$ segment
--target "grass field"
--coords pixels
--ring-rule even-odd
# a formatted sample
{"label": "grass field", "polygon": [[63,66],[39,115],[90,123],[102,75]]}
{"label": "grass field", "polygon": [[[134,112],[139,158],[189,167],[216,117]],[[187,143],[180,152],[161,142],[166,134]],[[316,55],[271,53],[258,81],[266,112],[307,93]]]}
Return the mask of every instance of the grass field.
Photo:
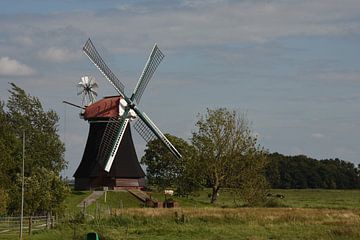
{"label": "grass field", "polygon": [[[220,193],[218,203],[214,206],[209,204],[208,191],[202,191],[195,195],[188,198],[174,198],[180,203],[181,207],[176,209],[154,209],[144,208],[140,202],[126,192],[108,192],[105,204],[104,196],[86,210],[91,217],[84,224],[69,222],[59,225],[55,229],[42,231],[32,235],[29,239],[39,240],[46,239],[84,239],[85,234],[90,231],[96,231],[105,239],[193,239],[327,239],[360,239],[360,190],[307,190],[272,190],[272,194],[282,194],[286,198],[277,200],[279,208],[253,208],[239,207],[235,208],[233,196],[226,190]],[[74,192],[67,200],[68,214],[73,214],[82,210],[75,207],[90,192]],[[163,195],[155,192],[152,197],[163,200]],[[15,236],[6,239],[18,239]],[[111,216],[105,212],[111,212]]]}
{"label": "grass field", "polygon": [[360,209],[360,190],[333,190],[311,189],[300,189],[298,190],[292,189],[290,190],[272,190],[277,193],[282,193],[285,195],[285,199],[283,201],[286,206],[300,208],[323,208],[346,209]]}
{"label": "grass field", "polygon": [[326,239],[360,239],[360,212],[356,210],[310,209],[276,208],[205,208],[161,209],[129,208],[119,210],[116,216],[110,218],[96,219],[84,224],[71,225],[66,224],[54,230],[34,234],[30,239],[82,239],[87,232],[96,231],[105,239],[204,239]]}
{"label": "grass field", "polygon": [[91,192],[89,191],[72,191],[69,197],[68,196],[65,202],[66,211],[69,212],[77,211],[78,209],[77,205],[84,199],[88,196],[89,196]]}
{"label": "grass field", "polygon": [[[284,199],[274,199],[280,207],[299,208],[320,208],[343,209],[360,209],[360,190],[334,190],[312,189],[274,189],[270,191],[273,195],[280,194],[284,196]],[[204,190],[186,198],[174,197],[174,200],[178,201],[183,209],[189,207],[193,208],[212,207],[216,207],[227,208],[238,207],[234,201],[234,196],[226,189],[220,192],[217,203],[213,205],[210,204],[208,194],[211,190]],[[104,202],[104,196],[99,199],[96,203],[89,207],[89,211],[94,211],[97,205],[102,208],[131,208],[142,207],[143,204],[126,192],[114,192],[110,191],[107,195],[107,203]],[[79,192],[72,192],[74,193],[67,200],[67,206],[74,206],[75,203],[80,203]],[[164,195],[156,192],[151,194],[153,198],[164,202]],[[83,197],[87,196],[85,191],[80,193]],[[244,203],[237,199],[236,203],[240,205]],[[74,209],[70,207],[71,213]]]}
{"label": "grass field", "polygon": [[[275,198],[279,206],[283,207],[298,208],[321,208],[344,209],[360,209],[360,190],[335,190],[313,189],[273,189],[270,191],[273,195],[280,194],[286,198],[282,199]],[[195,196],[190,196],[187,198],[174,198],[179,202],[182,207],[209,207],[213,205],[209,204],[210,199],[207,195],[212,191],[208,190],[204,190],[195,194]],[[234,201],[234,197],[227,189],[220,191],[217,203],[215,205],[217,207],[237,207]],[[164,196],[159,193],[153,193],[154,197],[160,200],[164,200]],[[240,199],[236,199],[236,204],[244,204]]]}

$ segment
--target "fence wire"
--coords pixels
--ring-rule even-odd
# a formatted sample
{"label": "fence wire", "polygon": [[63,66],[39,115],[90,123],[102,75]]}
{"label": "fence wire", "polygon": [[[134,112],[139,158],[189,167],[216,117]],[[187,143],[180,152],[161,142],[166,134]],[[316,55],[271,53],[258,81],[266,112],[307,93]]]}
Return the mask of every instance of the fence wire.
{"label": "fence wire", "polygon": [[[23,217],[23,233],[28,233],[29,231],[29,227],[31,227],[31,232],[32,232],[49,228],[55,224],[55,218],[53,217],[41,216],[35,216],[31,217],[31,218],[27,216],[28,217]],[[19,234],[20,232],[20,217],[0,217],[0,240],[2,235],[12,235]]]}

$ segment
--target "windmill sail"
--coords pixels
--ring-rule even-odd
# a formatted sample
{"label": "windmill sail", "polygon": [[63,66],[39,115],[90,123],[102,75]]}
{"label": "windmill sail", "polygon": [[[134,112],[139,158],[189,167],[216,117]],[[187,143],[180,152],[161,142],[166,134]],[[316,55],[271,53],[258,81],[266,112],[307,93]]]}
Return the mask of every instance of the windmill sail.
{"label": "windmill sail", "polygon": [[146,64],[141,75],[132,95],[131,100],[135,100],[139,104],[140,100],[147,85],[154,73],[160,63],[164,57],[164,55],[160,50],[156,44],[155,44]]}
{"label": "windmill sail", "polygon": [[129,119],[124,119],[120,126],[119,131],[116,138],[111,152],[107,162],[106,162],[104,170],[108,172],[110,171],[112,164],[115,158],[115,156],[117,152],[121,142],[123,136],[125,132],[127,126],[129,122]]}
{"label": "windmill sail", "polygon": [[106,164],[106,161],[110,155],[114,143],[116,139],[118,130],[120,127],[120,123],[118,119],[113,117],[108,120],[108,121],[103,135],[101,140],[100,147],[98,154],[96,158],[98,163],[104,168]]}
{"label": "windmill sail", "polygon": [[126,128],[128,124],[129,120],[130,119],[126,119],[122,118],[123,119],[119,121],[119,120],[115,118],[111,118],[107,124],[101,143],[100,147],[100,151],[98,153],[97,159],[99,163],[104,169],[105,171],[109,172],[111,168],[113,162],[117,151],[119,147]]}
{"label": "windmill sail", "polygon": [[90,41],[90,37],[85,44],[83,48],[83,51],[100,71],[105,77],[114,87],[119,93],[120,95],[124,97],[124,86],[106,64],[97,51],[91,40]]}
{"label": "windmill sail", "polygon": [[133,126],[134,128],[139,134],[147,143],[156,139],[157,137],[145,123],[144,121],[139,118],[139,120],[138,118]]}

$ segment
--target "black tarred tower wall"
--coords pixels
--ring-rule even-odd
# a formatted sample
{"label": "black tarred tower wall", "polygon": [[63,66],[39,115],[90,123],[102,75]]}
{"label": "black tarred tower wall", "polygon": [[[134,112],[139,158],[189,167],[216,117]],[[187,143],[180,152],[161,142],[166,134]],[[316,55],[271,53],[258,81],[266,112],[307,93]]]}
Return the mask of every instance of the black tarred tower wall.
{"label": "black tarred tower wall", "polygon": [[97,160],[98,152],[100,148],[101,141],[104,134],[107,122],[110,118],[118,116],[119,112],[119,106],[120,96],[113,97],[107,97],[92,104],[86,108],[83,116],[90,124],[88,137],[82,159],[77,169],[74,174],[75,180],[75,190],[86,190],[107,187],[110,189],[118,189],[141,188],[145,186],[145,174],[139,163],[132,138],[130,126],[128,125],[111,168],[109,172],[104,171]]}

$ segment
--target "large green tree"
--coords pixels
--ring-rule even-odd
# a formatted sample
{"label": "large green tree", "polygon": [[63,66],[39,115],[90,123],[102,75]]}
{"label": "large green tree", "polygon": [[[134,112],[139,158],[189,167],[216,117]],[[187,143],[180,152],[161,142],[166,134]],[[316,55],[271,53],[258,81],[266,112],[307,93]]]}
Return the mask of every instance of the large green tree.
{"label": "large green tree", "polygon": [[197,172],[203,176],[207,181],[208,185],[212,188],[211,201],[212,203],[216,202],[219,190],[224,187],[232,187],[241,190],[242,197],[250,204],[256,204],[256,199],[262,199],[266,185],[266,180],[264,176],[264,172],[266,164],[266,158],[262,150],[257,145],[257,138],[253,135],[248,122],[244,115],[240,115],[234,111],[230,111],[225,108],[219,108],[214,110],[208,109],[205,115],[200,116],[196,124],[197,129],[192,136],[192,142],[195,152],[197,167]]}
{"label": "large green tree", "polygon": [[4,109],[4,103],[0,101],[0,215],[5,215],[7,211],[7,208],[10,203],[9,194],[9,186],[12,186],[13,181],[15,181],[16,177],[16,172],[18,172],[20,168],[17,165],[17,163],[20,158],[20,143],[16,136],[13,132],[11,127],[8,121],[6,113]]}
{"label": "large green tree", "polygon": [[51,110],[45,111],[39,99],[29,95],[22,89],[11,82],[12,89],[10,91],[10,96],[7,103],[8,112],[7,110],[8,121],[13,131],[17,137],[21,139],[25,130],[26,137],[26,174],[31,174],[33,168],[39,166],[49,169],[58,173],[66,166],[66,162],[64,159],[64,154],[65,148],[58,134],[58,124],[59,118],[55,111]]}
{"label": "large green tree", "polygon": [[21,184],[15,184],[21,182],[22,150],[23,133],[25,133],[25,196],[26,212],[32,214],[41,212],[58,211],[67,191],[66,185],[60,177],[60,172],[66,165],[64,154],[65,148],[58,134],[58,122],[59,118],[53,110],[44,110],[39,99],[26,94],[26,92],[15,84],[11,83],[10,95],[6,105],[1,102],[0,107],[0,190],[1,198],[6,200],[8,214],[18,213],[20,208]]}

